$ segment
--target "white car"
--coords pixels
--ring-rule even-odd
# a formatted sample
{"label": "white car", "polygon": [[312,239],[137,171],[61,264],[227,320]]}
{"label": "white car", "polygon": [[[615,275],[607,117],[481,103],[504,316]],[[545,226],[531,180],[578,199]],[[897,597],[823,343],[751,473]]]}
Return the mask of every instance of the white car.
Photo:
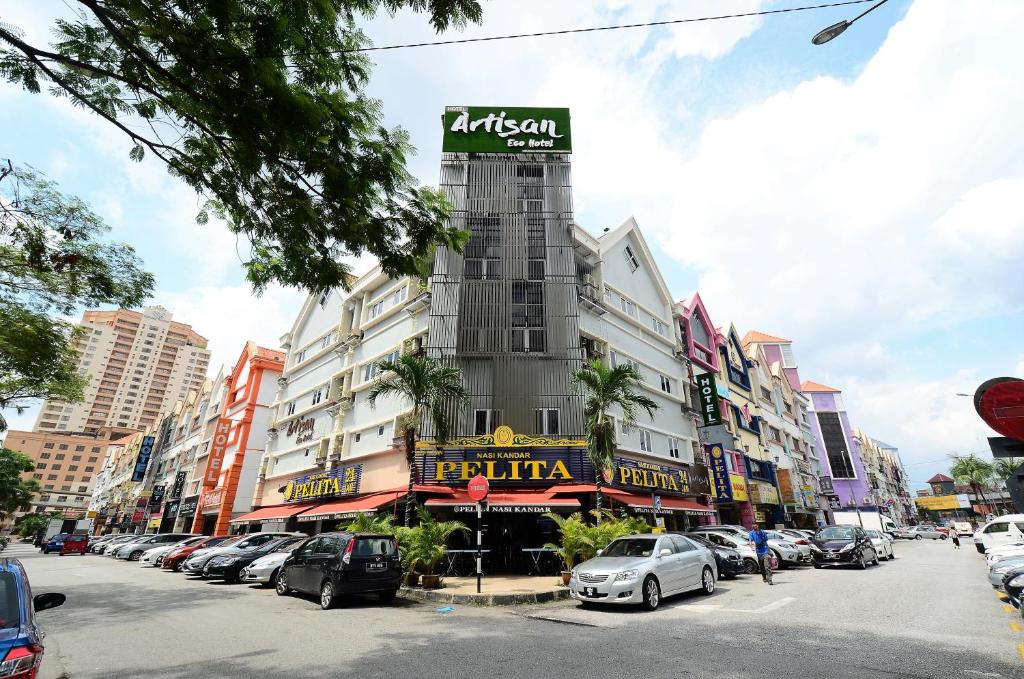
{"label": "white car", "polygon": [[994,518],[978,530],[974,535],[976,546],[979,552],[987,554],[989,550],[1004,545],[1024,542],[1024,514],[1013,514]]}
{"label": "white car", "polygon": [[159,567],[162,562],[162,557],[174,549],[185,546],[187,546],[206,539],[206,536],[193,536],[176,543],[151,549],[144,552],[140,560],[140,565],[144,566]]}
{"label": "white car", "polygon": [[242,569],[239,579],[244,582],[275,586],[280,567],[291,554],[292,550],[276,551],[256,559],[248,566]]}
{"label": "white car", "polygon": [[891,560],[895,558],[891,539],[887,535],[872,529],[868,529],[864,531],[870,539],[880,559]]}
{"label": "white car", "polygon": [[730,532],[700,531],[699,534],[703,535],[710,541],[718,545],[736,550],[744,562],[748,574],[757,573],[760,568],[753,544],[749,539]]}
{"label": "white car", "polygon": [[1000,561],[1009,557],[1024,554],[1024,543],[1018,544],[1005,545],[986,551],[985,556],[987,562],[989,566],[996,562]]}
{"label": "white car", "polygon": [[798,552],[800,561],[807,562],[811,562],[811,549],[809,540],[801,534],[794,535],[790,532],[769,530],[765,531],[769,538],[769,545],[773,540],[784,544],[785,547],[794,547]]}

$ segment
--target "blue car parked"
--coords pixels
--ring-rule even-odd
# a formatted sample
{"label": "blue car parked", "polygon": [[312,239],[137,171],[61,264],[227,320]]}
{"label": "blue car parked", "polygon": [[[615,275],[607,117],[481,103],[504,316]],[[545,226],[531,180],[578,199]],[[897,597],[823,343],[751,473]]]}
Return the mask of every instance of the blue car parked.
{"label": "blue car parked", "polygon": [[35,612],[62,605],[65,601],[65,595],[57,593],[48,593],[32,596],[26,573],[21,563],[16,559],[0,558],[0,677],[15,677],[27,679],[34,679],[43,655],[40,632],[35,621]]}
{"label": "blue car parked", "polygon": [[64,541],[68,535],[67,533],[59,533],[51,537],[49,541],[43,544],[41,550],[44,554],[48,554],[52,552],[60,552],[63,546]]}

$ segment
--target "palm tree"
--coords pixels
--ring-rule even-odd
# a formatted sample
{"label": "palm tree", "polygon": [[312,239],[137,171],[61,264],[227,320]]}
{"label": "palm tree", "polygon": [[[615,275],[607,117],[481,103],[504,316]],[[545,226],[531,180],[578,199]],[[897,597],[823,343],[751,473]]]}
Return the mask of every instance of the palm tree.
{"label": "palm tree", "polygon": [[573,379],[585,391],[586,401],[584,410],[587,442],[587,453],[595,471],[597,521],[601,521],[602,487],[605,473],[613,467],[616,446],[615,435],[615,420],[607,413],[615,405],[622,410],[622,423],[626,429],[635,425],[638,409],[643,409],[651,418],[660,406],[654,400],[642,393],[642,377],[636,368],[627,364],[612,368],[595,358],[573,373]]}
{"label": "palm tree", "polygon": [[994,475],[994,481],[997,483],[1003,482],[1010,477],[1015,476],[1017,471],[1024,463],[1024,458],[1001,458],[995,460],[993,465]]}
{"label": "palm tree", "polygon": [[405,527],[410,526],[413,514],[415,470],[415,445],[418,427],[424,414],[429,418],[434,430],[436,443],[441,444],[446,443],[451,427],[449,416],[453,404],[460,406],[469,400],[458,368],[445,365],[441,361],[427,357],[420,358],[412,355],[402,355],[395,361],[379,361],[376,365],[382,374],[368,391],[368,402],[373,409],[378,399],[387,396],[398,397],[412,404],[412,412],[405,422],[403,429],[406,459],[409,467],[409,479],[404,522]]}
{"label": "palm tree", "polygon": [[395,534],[395,527],[393,526],[394,516],[387,514],[377,516],[370,514],[359,512],[350,522],[339,524],[338,529],[349,532],[372,533],[391,535]]}
{"label": "palm tree", "polygon": [[994,471],[993,464],[972,453],[968,455],[954,455],[950,457],[954,462],[950,468],[950,474],[957,483],[969,485],[986,506],[990,506],[983,492],[983,488],[991,483]]}

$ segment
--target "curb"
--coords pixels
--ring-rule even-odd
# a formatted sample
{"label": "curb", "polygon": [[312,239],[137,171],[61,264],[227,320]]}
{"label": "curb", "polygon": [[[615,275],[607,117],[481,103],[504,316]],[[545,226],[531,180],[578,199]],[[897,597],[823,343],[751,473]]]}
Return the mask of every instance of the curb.
{"label": "curb", "polygon": [[54,640],[44,640],[44,645],[45,649],[38,673],[38,679],[68,679],[70,676],[66,668],[59,644]]}
{"label": "curb", "polygon": [[448,593],[443,590],[428,590],[403,586],[398,593],[405,598],[421,602],[449,603],[453,604],[483,606],[505,606],[546,603],[570,598],[568,589],[564,588],[532,593],[488,594],[460,594]]}

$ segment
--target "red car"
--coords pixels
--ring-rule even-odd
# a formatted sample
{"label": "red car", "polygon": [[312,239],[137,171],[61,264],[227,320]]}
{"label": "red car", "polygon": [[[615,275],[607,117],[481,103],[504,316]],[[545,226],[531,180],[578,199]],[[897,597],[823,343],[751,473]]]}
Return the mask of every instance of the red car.
{"label": "red car", "polygon": [[61,556],[73,554],[85,555],[88,545],[88,536],[84,534],[73,534],[66,537],[62,545],[60,552]]}
{"label": "red car", "polygon": [[179,572],[184,561],[196,550],[222,546],[238,540],[240,536],[213,536],[194,544],[176,548],[165,555],[161,564],[162,568]]}

